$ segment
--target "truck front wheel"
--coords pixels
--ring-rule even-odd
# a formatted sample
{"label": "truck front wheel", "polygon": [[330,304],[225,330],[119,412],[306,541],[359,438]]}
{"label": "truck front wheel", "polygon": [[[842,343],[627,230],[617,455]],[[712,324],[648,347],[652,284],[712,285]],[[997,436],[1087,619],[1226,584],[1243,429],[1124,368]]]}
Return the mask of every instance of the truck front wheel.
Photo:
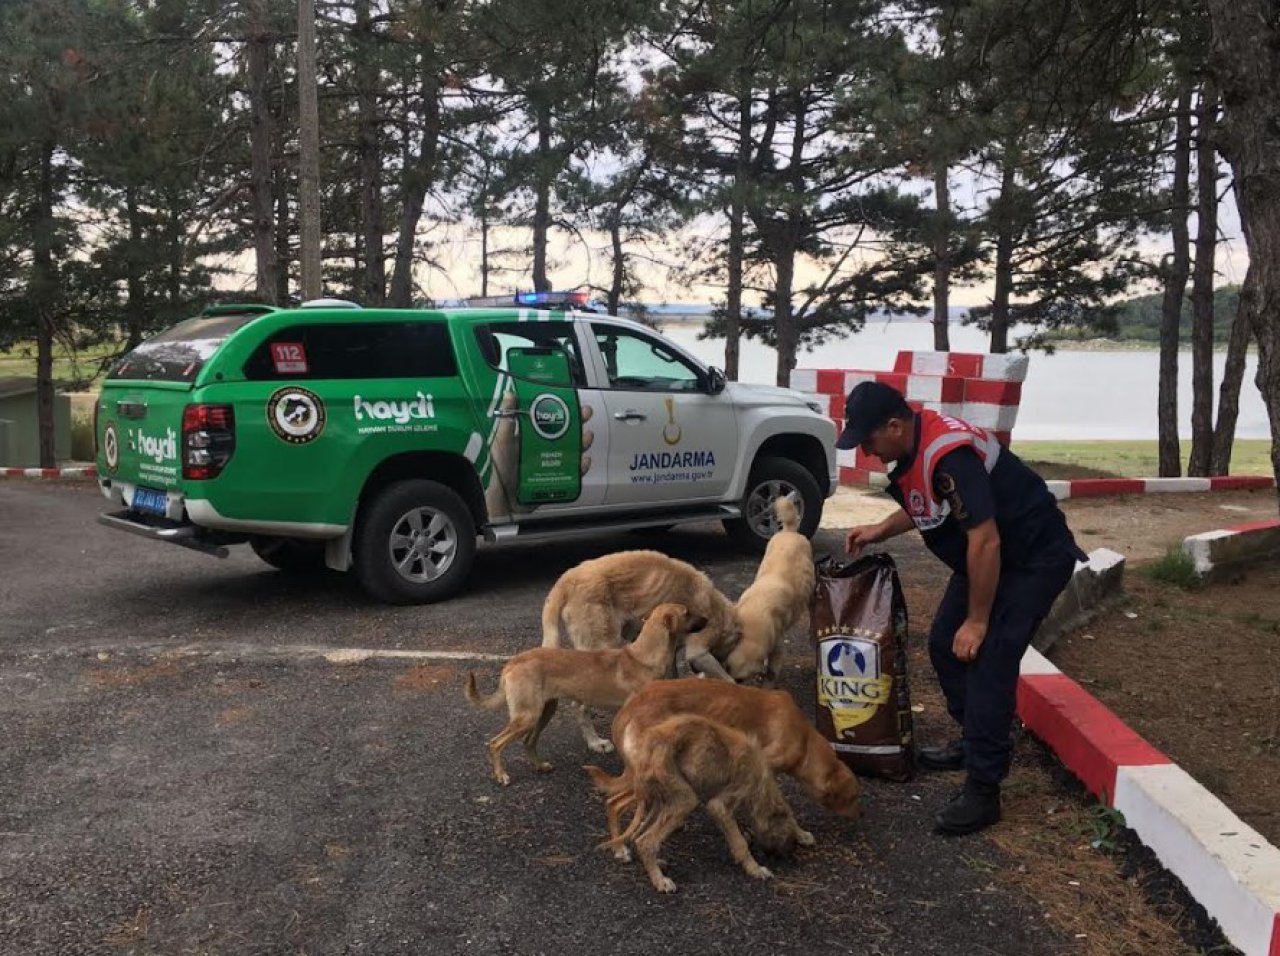
{"label": "truck front wheel", "polygon": [[742,503],[742,517],[724,521],[726,531],[738,544],[751,553],[763,553],[771,536],[781,529],[772,505],[777,498],[790,494],[798,498],[799,532],[810,538],[816,532],[823,508],[823,497],[817,482],[807,469],[790,459],[766,456],[753,464]]}
{"label": "truck front wheel", "polygon": [[374,599],[393,604],[431,603],[448,598],[460,589],[469,575],[476,549],[476,533],[473,519],[463,499],[449,487],[434,481],[414,479],[395,482],[381,490],[362,511],[353,540],[354,569],[362,586]]}

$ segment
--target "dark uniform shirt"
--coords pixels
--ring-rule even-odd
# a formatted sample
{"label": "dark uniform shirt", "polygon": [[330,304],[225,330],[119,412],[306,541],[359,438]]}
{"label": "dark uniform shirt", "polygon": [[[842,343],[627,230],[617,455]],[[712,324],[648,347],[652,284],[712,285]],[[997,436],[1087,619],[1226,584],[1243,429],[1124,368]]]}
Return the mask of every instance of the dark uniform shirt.
{"label": "dark uniform shirt", "polygon": [[[943,455],[934,466],[933,489],[938,500],[948,502],[949,514],[939,526],[921,534],[927,547],[956,573],[966,573],[968,539],[966,531],[994,517],[1000,538],[1002,568],[1024,568],[1060,564],[1069,557],[1084,561],[1086,557],[1076,544],[1055,499],[1042,478],[1007,448],[1002,448],[993,470],[989,474],[978,454],[971,447],[961,446]],[[905,507],[896,479],[907,473],[918,451],[921,429],[917,416],[913,451],[889,472],[889,494]]]}

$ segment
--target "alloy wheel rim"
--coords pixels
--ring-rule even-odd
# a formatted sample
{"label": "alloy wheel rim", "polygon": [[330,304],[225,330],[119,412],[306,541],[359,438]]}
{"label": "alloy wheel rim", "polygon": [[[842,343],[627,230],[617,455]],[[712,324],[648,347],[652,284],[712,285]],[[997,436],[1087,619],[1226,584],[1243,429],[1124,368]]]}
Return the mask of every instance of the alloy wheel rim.
{"label": "alloy wheel rim", "polygon": [[776,516],[773,505],[777,498],[788,495],[794,495],[798,517],[802,523],[804,516],[804,502],[795,486],[784,480],[770,480],[755,486],[745,502],[747,524],[754,533],[763,538],[768,538],[782,529]]}
{"label": "alloy wheel rim", "polygon": [[400,577],[416,585],[436,581],[450,569],[457,555],[458,533],[452,520],[442,511],[426,506],[410,509],[396,521],[388,540],[388,552],[392,565]]}

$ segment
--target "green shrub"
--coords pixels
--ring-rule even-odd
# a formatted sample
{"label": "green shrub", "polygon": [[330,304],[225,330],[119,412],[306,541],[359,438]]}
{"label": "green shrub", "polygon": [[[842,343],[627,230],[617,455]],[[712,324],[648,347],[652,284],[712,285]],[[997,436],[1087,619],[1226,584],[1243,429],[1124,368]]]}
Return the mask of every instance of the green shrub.
{"label": "green shrub", "polygon": [[95,456],[94,444],[93,421],[92,417],[73,413],[71,421],[71,446],[70,450],[72,461],[93,461]]}
{"label": "green shrub", "polygon": [[1144,572],[1152,579],[1188,590],[1198,589],[1204,583],[1196,571],[1192,560],[1179,546],[1172,546],[1163,557],[1144,567]]}

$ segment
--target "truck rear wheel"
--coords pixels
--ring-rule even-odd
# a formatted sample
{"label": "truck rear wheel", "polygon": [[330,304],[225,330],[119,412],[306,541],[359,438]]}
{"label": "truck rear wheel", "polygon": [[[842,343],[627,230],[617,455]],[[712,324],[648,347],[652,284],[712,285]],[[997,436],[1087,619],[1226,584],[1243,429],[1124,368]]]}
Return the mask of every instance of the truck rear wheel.
{"label": "truck rear wheel", "polygon": [[473,563],[476,547],[476,534],[473,518],[463,499],[452,488],[434,481],[415,479],[395,482],[382,489],[362,511],[353,540],[354,570],[362,586],[374,599],[393,604],[430,603],[446,599],[458,591],[466,581]]}
{"label": "truck rear wheel", "polygon": [[251,548],[264,562],[281,571],[301,574],[325,570],[325,542],[273,536],[254,536],[250,541]]}
{"label": "truck rear wheel", "polygon": [[742,502],[742,517],[724,521],[725,530],[738,544],[750,553],[763,554],[770,537],[780,529],[773,507],[774,500],[791,493],[798,498],[799,532],[810,538],[816,532],[822,513],[823,497],[817,482],[807,469],[790,459],[775,457],[766,457],[757,460],[753,465]]}

